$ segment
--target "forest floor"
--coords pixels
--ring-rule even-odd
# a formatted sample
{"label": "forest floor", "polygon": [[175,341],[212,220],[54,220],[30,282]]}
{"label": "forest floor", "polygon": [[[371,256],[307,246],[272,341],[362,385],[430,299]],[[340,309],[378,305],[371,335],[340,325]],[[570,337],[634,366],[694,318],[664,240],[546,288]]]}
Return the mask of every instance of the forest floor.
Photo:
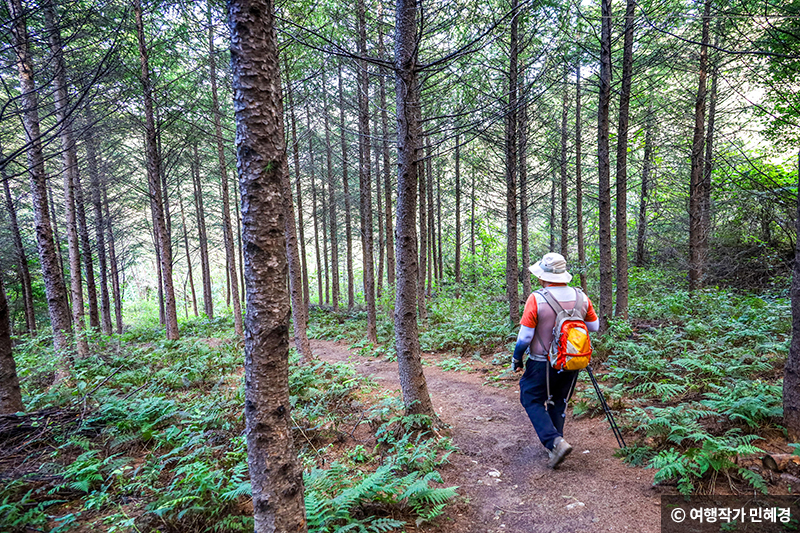
{"label": "forest floor", "polygon": [[[574,446],[573,452],[557,470],[547,468],[547,455],[519,401],[518,376],[510,375],[504,380],[490,381],[486,379],[493,365],[473,360],[469,370],[445,370],[435,365],[447,356],[427,353],[423,357],[427,382],[437,414],[450,428],[449,432],[458,451],[450,456],[450,464],[441,470],[446,485],[457,485],[463,503],[447,507],[450,520],[438,519],[439,531],[492,533],[614,531],[656,532],[660,530],[660,494],[666,489],[653,486],[653,470],[628,466],[614,456],[617,444],[604,418],[573,418],[568,411],[564,437]],[[348,362],[390,391],[400,390],[397,363],[354,354],[346,342],[312,340],[312,349],[321,360],[332,362]],[[583,375],[576,388],[588,386]]]}

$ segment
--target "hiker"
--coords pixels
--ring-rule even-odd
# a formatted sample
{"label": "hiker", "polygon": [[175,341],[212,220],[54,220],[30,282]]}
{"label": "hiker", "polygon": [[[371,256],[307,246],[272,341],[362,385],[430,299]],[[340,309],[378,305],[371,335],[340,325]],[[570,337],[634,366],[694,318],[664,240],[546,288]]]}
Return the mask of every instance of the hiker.
{"label": "hiker", "polygon": [[[529,296],[526,303],[512,359],[513,371],[518,372],[524,368],[524,373],[520,381],[520,400],[528,415],[541,442],[549,452],[548,466],[555,469],[572,450],[572,446],[563,438],[566,405],[574,389],[579,370],[557,370],[552,367],[547,357],[554,335],[554,328],[558,307],[568,310],[574,309],[577,301],[581,302],[581,309],[577,316],[585,322],[587,331],[599,331],[599,320],[589,299],[580,289],[567,286],[573,276],[567,271],[565,258],[559,253],[547,253],[541,260],[529,267],[530,272],[538,278],[542,288]],[[528,351],[527,364],[522,360]],[[551,304],[546,300],[551,297]]]}

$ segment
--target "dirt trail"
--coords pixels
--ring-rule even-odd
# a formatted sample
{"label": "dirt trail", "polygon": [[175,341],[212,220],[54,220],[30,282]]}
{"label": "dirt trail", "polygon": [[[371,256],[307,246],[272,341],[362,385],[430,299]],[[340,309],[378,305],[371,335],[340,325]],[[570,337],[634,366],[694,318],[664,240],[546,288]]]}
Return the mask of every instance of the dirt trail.
{"label": "dirt trail", "polygon": [[[451,456],[451,464],[441,472],[447,485],[458,485],[460,494],[468,499],[468,505],[460,506],[451,523],[444,526],[444,531],[484,533],[497,533],[626,531],[648,533],[660,531],[659,492],[652,488],[653,470],[628,467],[612,455],[618,444],[602,418],[573,420],[569,412],[564,434],[575,450],[556,471],[546,468],[547,453],[538,441],[532,426],[519,402],[519,388],[513,380],[509,389],[483,385],[485,378],[480,372],[444,371],[436,366],[425,366],[425,375],[436,411],[444,421],[452,426],[451,435],[460,452]],[[328,341],[312,341],[313,350],[323,361],[351,361],[361,373],[370,376],[389,390],[400,390],[396,363],[354,355],[346,344]],[[488,472],[500,472],[499,477],[490,476]]]}

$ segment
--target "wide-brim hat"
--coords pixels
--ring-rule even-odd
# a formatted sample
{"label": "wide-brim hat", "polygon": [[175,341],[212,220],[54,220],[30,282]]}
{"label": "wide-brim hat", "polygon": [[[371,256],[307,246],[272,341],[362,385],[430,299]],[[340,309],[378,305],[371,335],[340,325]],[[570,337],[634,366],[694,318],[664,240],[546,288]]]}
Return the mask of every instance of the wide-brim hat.
{"label": "wide-brim hat", "polygon": [[560,254],[552,252],[547,254],[539,261],[529,267],[531,273],[541,280],[556,283],[569,283],[573,276],[567,271],[565,258]]}

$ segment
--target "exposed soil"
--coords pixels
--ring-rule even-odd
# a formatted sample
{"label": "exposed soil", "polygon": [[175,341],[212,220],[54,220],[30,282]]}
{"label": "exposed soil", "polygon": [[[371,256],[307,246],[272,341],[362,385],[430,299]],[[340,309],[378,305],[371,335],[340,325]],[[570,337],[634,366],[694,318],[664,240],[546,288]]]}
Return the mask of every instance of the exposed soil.
{"label": "exposed soil", "polygon": [[[425,374],[436,412],[444,422],[451,426],[450,434],[459,451],[450,456],[451,465],[441,471],[446,485],[457,485],[465,503],[451,507],[450,520],[438,519],[439,531],[450,532],[500,533],[626,531],[647,533],[660,531],[660,489],[652,487],[653,471],[628,466],[613,456],[617,444],[605,420],[600,418],[572,419],[569,411],[564,436],[574,447],[573,452],[557,470],[546,467],[547,455],[519,401],[519,389],[515,376],[498,388],[487,382],[478,362],[472,371],[445,371],[436,366],[426,366]],[[311,341],[314,352],[321,359],[332,362],[349,361],[362,373],[371,377],[389,390],[399,390],[397,363],[354,355],[345,343],[326,341]],[[442,360],[431,353],[422,357],[431,362]]]}

